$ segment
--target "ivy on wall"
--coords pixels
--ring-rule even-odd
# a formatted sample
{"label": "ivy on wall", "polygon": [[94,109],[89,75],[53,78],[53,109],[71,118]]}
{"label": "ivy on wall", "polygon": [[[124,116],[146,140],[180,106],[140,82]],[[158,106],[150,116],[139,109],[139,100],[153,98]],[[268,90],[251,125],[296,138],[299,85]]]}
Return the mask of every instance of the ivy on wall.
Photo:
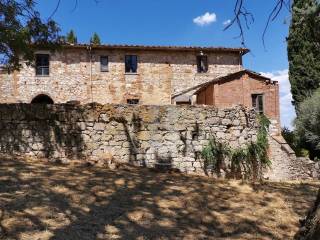
{"label": "ivy on wall", "polygon": [[265,167],[269,167],[271,164],[268,153],[269,144],[268,143],[268,130],[270,123],[269,119],[264,115],[259,115],[258,118],[259,125],[259,129],[257,135],[257,141],[246,144],[244,147],[240,147],[235,149],[231,149],[227,143],[217,141],[217,140],[214,136],[210,139],[208,144],[204,147],[201,153],[202,157],[204,160],[204,169],[207,173],[208,168],[213,174],[215,172],[219,175],[221,169],[226,170],[225,164],[225,160],[229,160],[231,166],[229,174],[228,172],[228,177],[231,177],[247,179],[256,179],[262,177],[262,171]]}

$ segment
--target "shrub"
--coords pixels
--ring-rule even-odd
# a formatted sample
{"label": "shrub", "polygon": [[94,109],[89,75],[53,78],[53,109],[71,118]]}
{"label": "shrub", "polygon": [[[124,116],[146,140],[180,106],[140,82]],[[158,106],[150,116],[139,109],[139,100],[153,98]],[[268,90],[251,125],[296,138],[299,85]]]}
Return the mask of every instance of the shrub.
{"label": "shrub", "polygon": [[305,149],[304,150],[304,145],[301,141],[296,131],[293,131],[285,127],[284,127],[281,132],[282,135],[288,144],[293,150],[298,157],[309,157],[309,151]]}
{"label": "shrub", "polygon": [[311,97],[307,98],[304,102],[299,105],[298,112],[298,116],[295,121],[295,125],[297,133],[301,141],[306,141],[310,148],[311,152],[313,156],[319,156],[320,150],[320,89],[318,89]]}
{"label": "shrub", "polygon": [[204,164],[204,168],[205,170],[210,169],[212,174],[216,169],[217,173],[220,170],[221,166],[225,159],[226,158],[230,156],[230,148],[225,144],[221,142],[217,141],[215,137],[211,137],[207,146],[204,147],[201,153],[202,156],[205,161]]}

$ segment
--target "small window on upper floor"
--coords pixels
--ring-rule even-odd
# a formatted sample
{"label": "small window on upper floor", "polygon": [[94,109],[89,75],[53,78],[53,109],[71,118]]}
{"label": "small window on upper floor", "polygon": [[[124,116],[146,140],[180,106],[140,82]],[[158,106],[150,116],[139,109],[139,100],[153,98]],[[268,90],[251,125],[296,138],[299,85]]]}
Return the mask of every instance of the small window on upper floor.
{"label": "small window on upper floor", "polygon": [[260,113],[258,114],[262,114],[264,113],[264,109],[263,94],[253,94],[252,97],[252,106],[256,112]]}
{"label": "small window on upper floor", "polygon": [[49,54],[36,54],[36,75],[39,76],[48,76],[49,74]]}
{"label": "small window on upper floor", "polygon": [[135,105],[139,104],[139,99],[127,99],[127,104]]}
{"label": "small window on upper floor", "polygon": [[138,64],[137,61],[137,56],[135,55],[126,55],[125,58],[125,72],[128,73],[137,73]]}
{"label": "small window on upper floor", "polygon": [[200,73],[206,73],[208,70],[208,60],[206,55],[200,55],[202,56],[197,56],[197,72]]}
{"label": "small window on upper floor", "polygon": [[108,72],[109,70],[108,66],[109,64],[108,60],[108,56],[100,56],[100,71],[103,72]]}

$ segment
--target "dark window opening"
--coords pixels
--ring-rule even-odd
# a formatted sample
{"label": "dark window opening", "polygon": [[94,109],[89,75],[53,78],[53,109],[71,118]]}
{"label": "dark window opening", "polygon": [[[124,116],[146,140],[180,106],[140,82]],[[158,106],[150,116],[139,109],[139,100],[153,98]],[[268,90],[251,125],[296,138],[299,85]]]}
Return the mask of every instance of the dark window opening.
{"label": "dark window opening", "polygon": [[197,69],[198,73],[206,73],[208,70],[208,63],[207,56],[197,56]]}
{"label": "dark window opening", "polygon": [[100,71],[103,72],[107,72],[109,71],[108,66],[109,62],[108,61],[108,56],[100,56]]}
{"label": "dark window opening", "polygon": [[49,74],[49,55],[47,54],[36,54],[36,75],[41,76],[48,76]]}
{"label": "dark window opening", "polygon": [[37,96],[31,101],[31,104],[54,104],[53,100],[48,96],[43,94],[41,94]]}
{"label": "dark window opening", "polygon": [[127,104],[130,104],[135,105],[139,104],[139,99],[127,99]]}
{"label": "dark window opening", "polygon": [[263,94],[253,94],[252,97],[252,106],[256,112],[257,112],[263,115],[264,111]]}
{"label": "dark window opening", "polygon": [[179,101],[181,102],[176,102],[176,105],[191,105],[191,102],[189,101]]}
{"label": "dark window opening", "polygon": [[137,56],[135,55],[126,55],[125,58],[125,72],[128,73],[136,73],[137,71],[138,64],[137,61]]}

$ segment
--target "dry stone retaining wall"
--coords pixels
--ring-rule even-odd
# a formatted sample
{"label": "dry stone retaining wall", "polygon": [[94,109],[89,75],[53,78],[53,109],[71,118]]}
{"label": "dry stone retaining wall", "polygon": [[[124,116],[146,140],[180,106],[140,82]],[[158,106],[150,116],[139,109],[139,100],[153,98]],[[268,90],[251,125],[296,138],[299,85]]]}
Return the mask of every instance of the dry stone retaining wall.
{"label": "dry stone retaining wall", "polygon": [[282,136],[278,136],[270,135],[268,140],[269,144],[270,152],[270,159],[272,163],[272,167],[266,171],[264,176],[269,179],[278,181],[289,180],[298,180],[315,179],[319,179],[320,175],[320,166],[319,162],[315,162],[307,158],[296,157],[294,152],[286,142]]}
{"label": "dry stone retaining wall", "polygon": [[137,165],[152,167],[163,166],[176,169],[188,173],[203,173],[203,164],[200,155],[202,149],[213,135],[219,140],[227,142],[232,147],[237,147],[256,140],[257,128],[255,113],[242,107],[220,110],[213,107],[181,106],[143,106],[90,104],[86,105],[40,105],[18,104],[1,104],[0,109],[0,153],[9,154],[27,155],[37,157],[41,157],[69,162],[74,159],[86,161],[98,161],[111,154],[116,161],[133,163]]}

